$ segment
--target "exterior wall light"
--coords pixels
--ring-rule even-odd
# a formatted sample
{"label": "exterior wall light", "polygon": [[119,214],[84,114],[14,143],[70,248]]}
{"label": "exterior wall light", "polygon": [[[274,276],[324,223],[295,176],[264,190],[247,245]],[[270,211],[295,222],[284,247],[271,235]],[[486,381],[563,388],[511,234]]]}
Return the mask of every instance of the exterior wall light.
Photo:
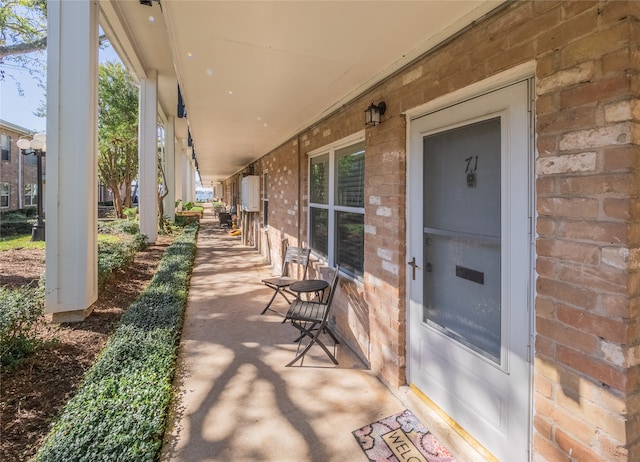
{"label": "exterior wall light", "polygon": [[380,117],[385,113],[386,109],[386,104],[383,100],[376,105],[372,102],[370,106],[365,110],[365,126],[374,126],[380,124]]}

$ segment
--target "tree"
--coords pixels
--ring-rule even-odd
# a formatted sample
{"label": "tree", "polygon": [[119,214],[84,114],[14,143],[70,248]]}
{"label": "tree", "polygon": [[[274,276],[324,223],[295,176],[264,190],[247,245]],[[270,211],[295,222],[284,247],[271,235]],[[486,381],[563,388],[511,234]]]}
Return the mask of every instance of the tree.
{"label": "tree", "polygon": [[100,179],[112,192],[114,199],[114,206],[118,217],[123,218],[123,207],[131,207],[131,183],[136,178],[138,169],[138,150],[137,146],[138,128],[138,90],[133,84],[128,73],[122,64],[109,62],[100,65],[99,74],[98,101],[98,130],[99,152],[98,166]]}
{"label": "tree", "polygon": [[19,81],[13,77],[11,70],[25,70],[41,84],[44,79],[44,54],[47,44],[47,0],[3,0],[0,4],[0,79],[11,78],[15,83],[19,93],[24,94]]}

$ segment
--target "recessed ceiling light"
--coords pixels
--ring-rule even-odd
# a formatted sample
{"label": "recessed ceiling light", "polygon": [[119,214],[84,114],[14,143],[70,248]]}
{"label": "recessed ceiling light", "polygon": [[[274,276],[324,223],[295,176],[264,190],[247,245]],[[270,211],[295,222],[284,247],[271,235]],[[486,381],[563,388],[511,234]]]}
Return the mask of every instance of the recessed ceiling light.
{"label": "recessed ceiling light", "polygon": [[194,55],[190,52],[188,52],[187,55],[188,58],[192,58],[193,56]]}
{"label": "recessed ceiling light", "polygon": [[208,68],[207,67],[206,71],[205,71],[208,76],[212,76],[213,74],[213,70]]}
{"label": "recessed ceiling light", "polygon": [[257,121],[261,121],[263,119],[259,116],[257,116]]}
{"label": "recessed ceiling light", "polygon": [[155,22],[155,17],[151,15],[151,17],[150,15],[148,19],[151,23]]}
{"label": "recessed ceiling light", "polygon": [[229,90],[228,93],[229,95],[233,96],[234,92],[233,94],[233,91]]}
{"label": "recessed ceiling light", "polygon": [[266,127],[269,125],[266,123],[264,123],[263,126]]}

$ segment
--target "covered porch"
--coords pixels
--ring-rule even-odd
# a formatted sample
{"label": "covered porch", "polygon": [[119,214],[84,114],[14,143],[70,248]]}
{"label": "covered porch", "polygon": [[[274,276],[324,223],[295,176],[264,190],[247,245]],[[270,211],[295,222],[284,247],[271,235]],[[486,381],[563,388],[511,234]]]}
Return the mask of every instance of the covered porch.
{"label": "covered porch", "polygon": [[[260,312],[272,294],[260,281],[274,272],[254,248],[241,245],[241,237],[230,237],[220,226],[208,208],[201,222],[175,381],[177,391],[164,444],[161,460],[166,462],[215,461],[328,461],[367,460],[351,432],[408,408],[459,461],[485,460],[485,455],[477,452],[432,411],[407,386],[391,391],[364,364],[344,342],[336,346],[335,352],[340,365],[335,366],[318,346],[314,346],[301,363],[284,367],[295,355],[297,343],[292,342],[299,332],[289,324],[282,324],[282,318],[271,311],[261,317]],[[286,311],[287,304],[279,296],[273,307],[280,312]]]}

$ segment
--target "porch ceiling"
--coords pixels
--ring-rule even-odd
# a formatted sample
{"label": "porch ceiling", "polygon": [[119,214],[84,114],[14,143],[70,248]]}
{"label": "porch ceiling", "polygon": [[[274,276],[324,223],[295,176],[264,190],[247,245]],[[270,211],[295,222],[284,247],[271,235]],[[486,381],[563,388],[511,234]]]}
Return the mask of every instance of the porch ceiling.
{"label": "porch ceiling", "polygon": [[[505,0],[385,1],[256,1],[163,0],[146,7],[137,0],[100,0],[101,25],[120,57],[136,78],[143,78],[147,69],[158,69],[159,108],[165,117],[177,115],[177,80],[187,107],[188,123],[194,142],[203,185],[226,178],[287,140],[304,128],[326,116],[423,53],[501,4]],[[186,142],[187,121],[177,118],[176,136]]]}

